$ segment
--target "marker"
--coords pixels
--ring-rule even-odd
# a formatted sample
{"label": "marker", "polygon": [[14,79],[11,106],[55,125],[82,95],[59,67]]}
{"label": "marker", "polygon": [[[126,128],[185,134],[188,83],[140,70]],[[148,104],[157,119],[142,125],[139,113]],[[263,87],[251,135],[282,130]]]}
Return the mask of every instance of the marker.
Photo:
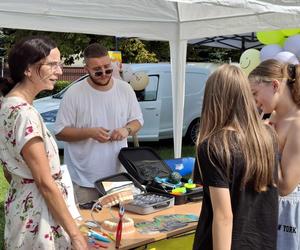
{"label": "marker", "polygon": [[91,237],[95,239],[103,242],[110,243],[111,241],[106,237],[105,237],[98,233],[94,231],[89,231],[87,234],[88,237]]}

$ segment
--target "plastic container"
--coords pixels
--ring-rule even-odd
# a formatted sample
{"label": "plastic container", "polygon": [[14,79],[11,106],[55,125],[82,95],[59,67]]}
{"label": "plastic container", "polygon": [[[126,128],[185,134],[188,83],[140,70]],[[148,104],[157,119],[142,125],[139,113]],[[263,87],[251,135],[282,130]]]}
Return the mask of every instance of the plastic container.
{"label": "plastic container", "polygon": [[194,169],[195,159],[194,157],[185,157],[183,158],[179,158],[164,160],[167,165],[172,171],[179,172],[183,177],[187,176],[191,176],[193,169]]}

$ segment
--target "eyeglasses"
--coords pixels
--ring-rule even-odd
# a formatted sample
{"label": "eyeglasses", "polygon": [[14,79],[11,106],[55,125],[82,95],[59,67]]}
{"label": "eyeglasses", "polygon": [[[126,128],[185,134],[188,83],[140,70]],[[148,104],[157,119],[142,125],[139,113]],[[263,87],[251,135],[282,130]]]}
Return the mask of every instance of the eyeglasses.
{"label": "eyeglasses", "polygon": [[98,77],[102,76],[105,72],[106,75],[108,75],[112,74],[113,70],[114,69],[106,69],[103,71],[96,71],[94,72],[94,76]]}
{"label": "eyeglasses", "polygon": [[63,63],[61,62],[49,62],[47,63],[43,63],[40,65],[46,65],[51,67],[51,70],[57,70],[58,68],[63,69]]}

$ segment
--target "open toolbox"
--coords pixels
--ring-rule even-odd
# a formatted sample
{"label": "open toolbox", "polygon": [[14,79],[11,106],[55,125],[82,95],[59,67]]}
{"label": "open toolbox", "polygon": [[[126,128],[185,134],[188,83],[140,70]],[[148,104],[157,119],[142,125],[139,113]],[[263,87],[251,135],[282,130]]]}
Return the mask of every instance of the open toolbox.
{"label": "open toolbox", "polygon": [[193,188],[185,188],[186,192],[178,193],[174,193],[175,189],[184,187],[189,185],[188,180],[180,177],[182,176],[176,177],[180,179],[176,184],[168,182],[174,174],[178,176],[178,173],[172,171],[168,166],[152,148],[148,147],[137,147],[135,148],[127,147],[121,149],[118,157],[120,161],[127,171],[140,183],[146,186],[146,188],[149,192],[165,194],[172,195],[175,199],[175,205],[183,204],[189,201],[197,201],[202,199],[203,193],[203,187],[199,184],[195,184]]}
{"label": "open toolbox", "polygon": [[134,195],[134,199],[129,203],[123,205],[126,210],[139,214],[148,214],[152,213],[174,206],[174,197],[166,194],[160,194],[148,192],[134,177],[127,173],[121,173],[113,175],[104,178],[98,179],[94,184],[101,196],[105,195],[109,192],[109,188],[114,188],[118,187],[119,188],[123,186],[133,185],[135,190]]}

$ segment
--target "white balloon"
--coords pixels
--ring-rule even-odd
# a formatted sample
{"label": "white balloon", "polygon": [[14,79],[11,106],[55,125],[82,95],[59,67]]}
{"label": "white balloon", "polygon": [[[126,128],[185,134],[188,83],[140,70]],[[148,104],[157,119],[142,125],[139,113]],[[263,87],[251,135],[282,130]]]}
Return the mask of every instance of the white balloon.
{"label": "white balloon", "polygon": [[295,35],[287,38],[284,44],[284,51],[288,51],[292,53],[298,57],[300,57],[300,35]]}
{"label": "white balloon", "polygon": [[131,79],[133,75],[133,71],[130,65],[128,64],[122,64],[122,77],[124,81],[129,82],[130,82]]}
{"label": "white balloon", "polygon": [[270,44],[272,45],[267,45],[262,48],[260,52],[260,60],[263,61],[274,58],[275,55],[282,51],[283,51],[281,46],[280,46],[277,44]]}
{"label": "white balloon", "polygon": [[280,52],[273,58],[283,63],[298,64],[299,64],[299,62],[296,56],[292,53],[288,51],[284,51]]}
{"label": "white balloon", "polygon": [[135,72],[132,77],[130,81],[130,84],[135,91],[139,91],[144,90],[147,86],[149,82],[149,78],[148,74],[142,71],[138,72]]}

